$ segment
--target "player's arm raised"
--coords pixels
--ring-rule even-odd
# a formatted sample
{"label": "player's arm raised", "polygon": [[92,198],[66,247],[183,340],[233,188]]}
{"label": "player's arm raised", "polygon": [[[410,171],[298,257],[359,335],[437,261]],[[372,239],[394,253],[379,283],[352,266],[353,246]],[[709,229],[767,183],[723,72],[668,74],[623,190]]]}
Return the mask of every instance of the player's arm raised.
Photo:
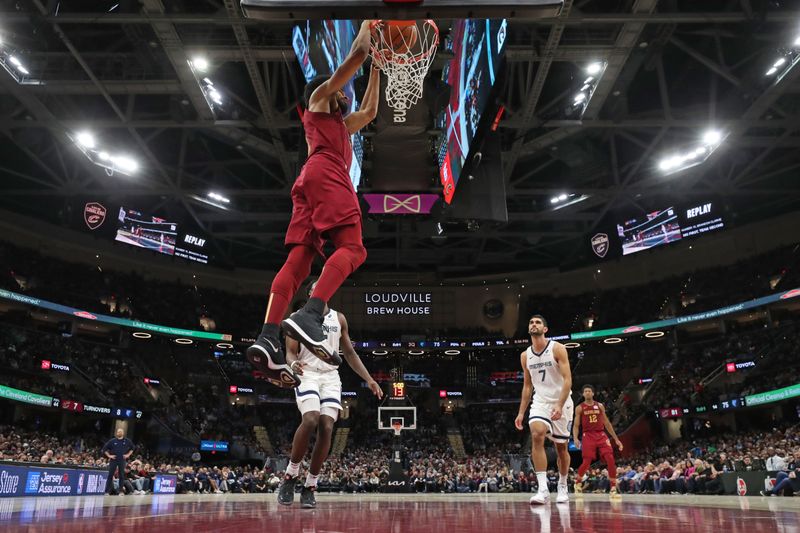
{"label": "player's arm raised", "polygon": [[623,445],[616,434],[615,431],[606,414],[605,407],[601,404],[600,408],[603,419],[604,426],[606,430],[613,439],[621,452],[623,449]]}
{"label": "player's arm raised", "polygon": [[571,394],[572,379],[570,366],[567,351],[563,344],[557,342],[553,350],[555,360],[558,365],[558,369],[563,379],[563,384],[558,403],[553,409],[551,413],[551,421],[555,421],[561,418],[564,405]]}
{"label": "player's arm raised", "polygon": [[380,70],[373,65],[371,69],[368,83],[361,106],[359,110],[351,113],[344,119],[348,132],[352,134],[357,132],[375,119],[377,115],[379,99],[380,85]]}
{"label": "player's arm raised", "polygon": [[527,357],[525,352],[523,352],[520,357],[521,364],[523,371],[524,382],[521,397],[519,412],[515,420],[515,426],[518,430],[522,430],[524,426],[523,423],[531,399],[533,387],[531,377],[527,367]]}
{"label": "player's arm raised", "polygon": [[312,94],[309,100],[309,108],[312,108],[318,102],[329,98],[335,94],[347,84],[355,75],[358,70],[369,56],[371,41],[371,27],[372,21],[366,19],[362,24],[358,34],[355,39],[347,56],[341,64],[335,71],[330,78],[320,85]]}
{"label": "player's arm raised", "polygon": [[303,368],[305,365],[299,359],[299,342],[287,336],[285,340],[286,350],[286,362],[295,373],[299,375],[303,375]]}
{"label": "player's arm raised", "polygon": [[382,399],[383,392],[378,383],[374,380],[353,348],[352,342],[349,336],[349,330],[347,320],[343,314],[337,312],[341,329],[340,347],[344,355],[344,358],[350,367],[367,383],[369,388],[378,399]]}
{"label": "player's arm raised", "polygon": [[579,450],[581,447],[581,442],[579,438],[581,424],[582,412],[582,404],[576,408],[575,412],[575,416],[573,424],[573,440],[575,445]]}

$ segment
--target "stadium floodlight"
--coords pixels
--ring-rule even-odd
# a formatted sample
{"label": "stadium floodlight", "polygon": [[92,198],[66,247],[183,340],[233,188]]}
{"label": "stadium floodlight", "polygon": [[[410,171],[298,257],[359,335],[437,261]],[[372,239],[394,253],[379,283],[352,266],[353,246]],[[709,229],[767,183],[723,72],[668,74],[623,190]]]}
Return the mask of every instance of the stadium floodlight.
{"label": "stadium floodlight", "polygon": [[209,97],[215,104],[220,105],[222,104],[222,97],[220,93],[215,89],[211,88],[208,92]]}
{"label": "stadium floodlight", "polygon": [[722,133],[717,130],[712,129],[706,131],[703,136],[703,142],[707,145],[716,145],[721,141],[722,137]]}
{"label": "stadium floodlight", "polygon": [[209,63],[207,59],[201,56],[193,58],[190,62],[193,68],[200,72],[206,72],[209,67]]}
{"label": "stadium floodlight", "polygon": [[118,172],[125,175],[131,175],[135,173],[139,170],[139,164],[132,156],[112,152],[106,148],[99,146],[97,139],[94,134],[85,130],[72,134],[68,134],[68,136],[82,153],[94,164],[104,168],[109,175]]}
{"label": "stadium floodlight", "polygon": [[659,170],[666,175],[678,172],[700,164],[707,160],[710,155],[720,146],[727,135],[725,132],[713,128],[705,131],[702,135],[698,145],[691,146],[680,152],[662,158],[657,165]]}
{"label": "stadium floodlight", "polygon": [[138,163],[133,159],[127,156],[116,156],[111,158],[111,160],[119,169],[124,171],[128,173],[132,173],[137,171],[139,167]]}
{"label": "stadium floodlight", "polygon": [[96,142],[94,136],[88,132],[85,131],[77,133],[76,137],[76,141],[81,145],[85,147],[90,149],[95,148]]}
{"label": "stadium floodlight", "polygon": [[587,95],[583,92],[578,92],[580,93],[576,94],[573,101],[575,105],[579,105],[587,99]]}
{"label": "stadium floodlight", "polygon": [[764,74],[767,76],[771,76],[776,73],[778,69],[776,67],[772,67]]}
{"label": "stadium floodlight", "polygon": [[603,63],[598,62],[594,62],[590,64],[586,67],[586,72],[591,75],[595,75],[599,73],[603,70]]}
{"label": "stadium floodlight", "polygon": [[562,193],[558,198],[559,201],[565,201],[568,197],[568,195],[564,193]]}
{"label": "stadium floodlight", "polygon": [[794,47],[799,48],[800,48],[800,34],[795,40],[793,44]]}
{"label": "stadium floodlight", "polygon": [[223,196],[215,192],[208,192],[208,197],[212,199],[226,204],[230,203],[230,199]]}
{"label": "stadium floodlight", "polygon": [[12,55],[13,56],[9,56],[9,62],[15,67],[17,71],[25,75],[29,75],[29,72],[20,61],[19,59]]}

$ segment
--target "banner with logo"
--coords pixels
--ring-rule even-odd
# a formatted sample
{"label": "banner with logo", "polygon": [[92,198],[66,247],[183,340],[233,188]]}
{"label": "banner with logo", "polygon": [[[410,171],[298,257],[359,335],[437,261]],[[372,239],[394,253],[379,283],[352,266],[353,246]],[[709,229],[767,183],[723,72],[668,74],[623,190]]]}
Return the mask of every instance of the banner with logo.
{"label": "banner with logo", "polygon": [[53,398],[49,396],[42,395],[5,386],[0,385],[0,398],[10,399],[10,400],[42,406],[51,407]]}
{"label": "banner with logo", "polygon": [[744,397],[747,406],[750,407],[779,401],[795,397],[800,396],[800,384],[796,384],[791,386],[780,389],[765,392]]}
{"label": "banner with logo", "polygon": [[156,474],[153,483],[153,494],[175,494],[177,485],[177,475],[160,474]]}
{"label": "banner with logo", "polygon": [[39,466],[20,466],[3,462],[0,466],[0,497],[33,496],[59,496],[100,495],[104,493],[107,477],[107,471],[83,468],[62,468]]}
{"label": "banner with logo", "polygon": [[6,290],[0,288],[0,297],[9,300],[89,320],[117,325],[134,329],[150,331],[166,335],[222,341],[230,341],[233,335],[184,329],[121,318],[100,314],[93,313],[83,310],[55,303]]}
{"label": "banner with logo", "polygon": [[440,196],[434,194],[408,194],[391,193],[387,194],[364,194],[363,196],[369,206],[369,214],[391,214],[398,215],[421,214],[429,214],[433,206]]}

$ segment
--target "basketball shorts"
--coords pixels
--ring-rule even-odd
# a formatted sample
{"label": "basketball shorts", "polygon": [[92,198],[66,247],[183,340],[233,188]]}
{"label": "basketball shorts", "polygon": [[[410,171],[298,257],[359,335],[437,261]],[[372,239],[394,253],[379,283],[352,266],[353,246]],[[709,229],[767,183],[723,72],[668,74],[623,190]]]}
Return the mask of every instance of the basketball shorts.
{"label": "basketball shorts", "polygon": [[287,246],[299,244],[313,247],[321,256],[325,238],[324,233],[333,228],[354,224],[361,224],[361,209],[355,191],[348,175],[344,172],[331,170],[338,163],[324,157],[315,157],[307,162],[291,190],[293,209],[285,240]]}
{"label": "basketball shorts", "polygon": [[337,421],[339,412],[342,408],[341,403],[341,382],[338,371],[320,372],[306,369],[301,377],[301,384],[295,390],[297,404],[301,414],[312,412],[318,412],[322,415],[328,416]]}
{"label": "basketball shorts", "polygon": [[607,453],[613,454],[613,449],[609,439],[605,432],[599,433],[584,433],[581,442],[581,450],[583,458],[588,458],[593,461],[599,455],[601,457]]}
{"label": "basketball shorts", "polygon": [[548,402],[538,399],[534,396],[532,404],[530,408],[528,420],[529,425],[535,422],[542,422],[548,427],[547,436],[553,441],[559,443],[564,443],[568,442],[571,436],[574,412],[574,404],[570,397],[562,408],[562,415],[558,420],[554,421],[550,420],[551,413],[554,406],[553,402]]}

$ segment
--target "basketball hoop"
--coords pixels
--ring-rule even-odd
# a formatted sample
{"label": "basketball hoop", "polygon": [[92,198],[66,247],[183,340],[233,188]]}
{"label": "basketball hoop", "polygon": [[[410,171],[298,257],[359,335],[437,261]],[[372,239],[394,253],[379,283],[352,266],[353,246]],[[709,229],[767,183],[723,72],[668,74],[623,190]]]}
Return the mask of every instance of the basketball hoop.
{"label": "basketball hoop", "polygon": [[385,97],[388,105],[397,111],[410,109],[422,96],[424,80],[435,56],[439,41],[439,30],[433,20],[425,20],[416,25],[415,39],[407,39],[403,33],[395,34],[395,39],[399,35],[402,45],[394,47],[385,29],[390,26],[391,21],[377,20],[373,25],[371,52],[373,64],[386,74],[388,81],[385,91]]}
{"label": "basketball hoop", "polygon": [[392,423],[392,427],[395,436],[400,436],[402,429],[403,425],[402,421],[393,421]]}

